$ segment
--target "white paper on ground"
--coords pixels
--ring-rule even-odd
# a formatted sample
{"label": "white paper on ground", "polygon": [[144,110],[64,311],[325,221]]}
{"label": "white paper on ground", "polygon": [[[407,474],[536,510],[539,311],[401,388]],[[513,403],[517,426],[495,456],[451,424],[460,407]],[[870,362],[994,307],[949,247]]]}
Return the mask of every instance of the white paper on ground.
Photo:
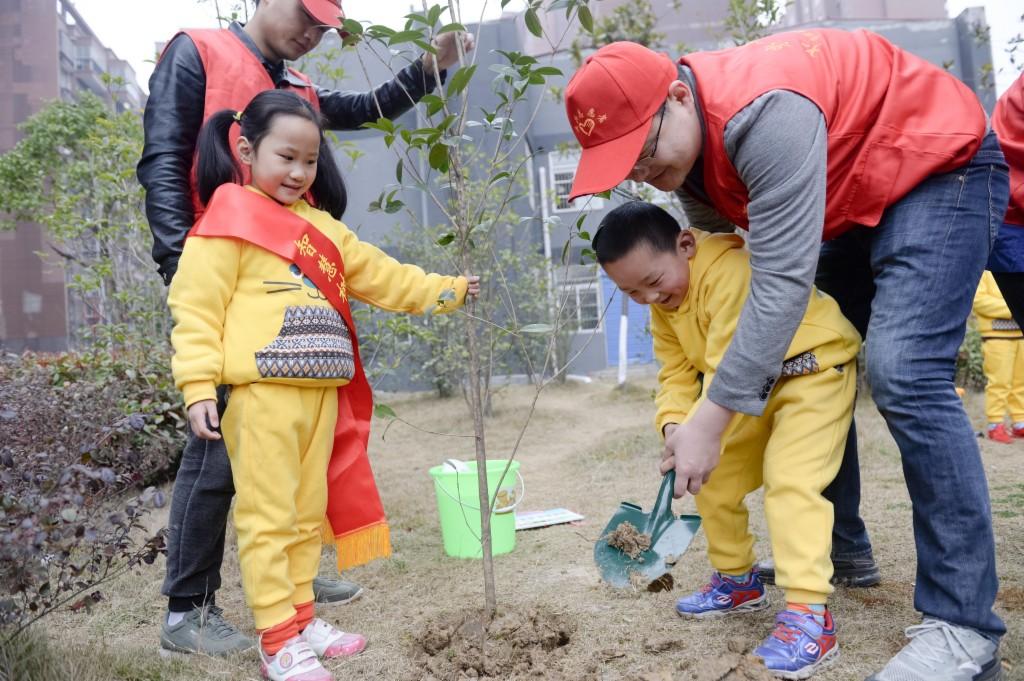
{"label": "white paper on ground", "polygon": [[520,530],[531,529],[572,522],[583,520],[584,516],[563,508],[557,508],[549,510],[516,512],[516,530]]}

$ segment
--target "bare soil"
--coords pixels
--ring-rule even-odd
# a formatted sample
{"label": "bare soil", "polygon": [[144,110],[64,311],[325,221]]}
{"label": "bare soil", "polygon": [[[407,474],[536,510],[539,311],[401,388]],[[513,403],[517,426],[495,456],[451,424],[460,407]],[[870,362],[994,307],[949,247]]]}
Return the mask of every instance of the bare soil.
{"label": "bare soil", "polygon": [[[317,614],[343,629],[367,634],[370,647],[354,659],[328,662],[337,679],[428,681],[490,676],[508,681],[545,678],[554,681],[747,681],[766,678],[746,657],[772,630],[774,611],[784,603],[781,591],[770,587],[771,609],[713,622],[683,620],[674,615],[674,600],[701,587],[710,575],[703,532],[671,568],[675,584],[666,590],[614,589],[601,582],[592,556],[593,544],[622,500],[650,508],[658,491],[660,441],[652,425],[654,373],[631,377],[627,390],[616,390],[611,382],[554,385],[543,394],[517,454],[527,490],[521,511],[564,507],[585,515],[583,523],[518,532],[514,551],[495,558],[499,617],[491,626],[485,649],[489,663],[480,662],[478,613],[483,604],[481,561],[448,558],[443,552],[432,482],[426,470],[447,458],[472,459],[472,439],[432,436],[395,423],[381,440],[386,423],[375,421],[370,453],[392,529],[394,556],[343,575],[365,587],[365,596],[346,606],[320,606]],[[913,606],[915,563],[911,509],[897,449],[872,403],[863,397],[857,409],[864,513],[884,581],[874,589],[837,588],[830,603],[838,627],[841,658],[814,677],[815,681],[860,681],[876,671],[905,643],[904,628],[921,621]],[[103,599],[88,609],[59,613],[42,621],[55,649],[76,665],[75,681],[149,681],[256,680],[260,676],[255,655],[224,660],[196,657],[167,663],[158,656],[159,623],[167,604],[159,593],[164,567],[162,559],[103,587]],[[995,607],[1010,629],[1001,646],[1008,681],[1024,678],[1024,443],[1006,445],[980,441],[991,492],[1001,591]],[[398,414],[428,430],[464,435],[472,430],[460,399],[438,400],[428,396],[382,396]],[[529,388],[516,385],[495,396],[487,443],[491,458],[506,458],[515,442],[534,394]],[[223,585],[216,598],[227,618],[254,633],[240,584],[233,530],[229,529]],[[770,556],[760,493],[747,498],[758,556]],[[967,394],[968,412],[979,427],[984,421],[981,394]],[[675,513],[694,513],[693,499],[675,501]],[[333,556],[326,550],[321,573],[333,575]],[[157,528],[167,517],[153,516]]]}
{"label": "bare soil", "polygon": [[428,622],[417,643],[423,664],[432,675],[440,679],[463,678],[502,679],[511,675],[553,677],[562,677],[561,664],[575,628],[567,617],[549,611],[542,606],[529,606],[524,609],[508,610],[499,613],[488,623],[482,611],[444,613]]}

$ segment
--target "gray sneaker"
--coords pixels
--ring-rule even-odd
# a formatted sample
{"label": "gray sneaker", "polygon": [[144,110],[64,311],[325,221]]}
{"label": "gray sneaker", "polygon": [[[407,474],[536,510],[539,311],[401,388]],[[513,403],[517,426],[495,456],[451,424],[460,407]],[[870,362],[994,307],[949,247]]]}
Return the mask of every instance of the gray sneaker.
{"label": "gray sneaker", "polygon": [[172,626],[167,624],[166,615],[161,627],[160,654],[165,657],[180,654],[200,653],[212,656],[223,657],[252,648],[255,644],[254,640],[244,635],[233,625],[222,617],[222,609],[212,604],[205,607],[197,607],[187,613],[182,621]]}
{"label": "gray sneaker", "polygon": [[899,653],[891,659],[881,672],[869,677],[866,681],[1001,681],[1002,670],[997,644],[971,629],[957,626],[942,620],[925,618],[921,624],[906,628],[906,634],[910,641]]}
{"label": "gray sneaker", "polygon": [[357,584],[338,579],[334,579],[322,577],[316,577],[313,581],[313,589],[316,603],[324,603],[345,604],[353,601],[362,595],[363,589]]}

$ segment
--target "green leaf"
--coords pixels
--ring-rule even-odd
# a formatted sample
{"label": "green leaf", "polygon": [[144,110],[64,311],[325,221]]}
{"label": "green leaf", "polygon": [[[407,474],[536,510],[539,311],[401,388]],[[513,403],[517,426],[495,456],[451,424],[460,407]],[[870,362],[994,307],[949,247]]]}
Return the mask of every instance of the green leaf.
{"label": "green leaf", "polygon": [[359,21],[349,18],[343,19],[342,30],[351,35],[362,35],[363,31],[363,26]]}
{"label": "green leaf", "polygon": [[449,97],[457,95],[464,90],[469,83],[477,67],[475,64],[470,66],[460,68],[452,77],[448,84],[447,93]]}
{"label": "green leaf", "polygon": [[403,161],[399,159],[396,166],[395,171],[396,181],[400,184],[402,183],[403,179],[404,166]]}
{"label": "green leaf", "polygon": [[593,17],[587,5],[582,3],[578,6],[577,15],[581,25],[588,33],[593,33],[594,29],[593,21]]}
{"label": "green leaf", "polygon": [[436,243],[441,246],[446,246],[454,241],[456,237],[454,233],[447,233],[438,239]]}
{"label": "green leaf", "polygon": [[544,66],[536,69],[532,71],[532,73],[544,76],[557,76],[563,75],[563,72],[559,69],[555,67],[549,66]]}
{"label": "green leaf", "polygon": [[597,258],[596,259],[596,254],[592,249],[588,248],[584,248],[581,252],[582,259],[589,259],[596,262]]}
{"label": "green leaf", "polygon": [[519,333],[534,334],[539,334],[550,333],[553,329],[552,325],[548,324],[538,323],[536,324],[531,324],[524,326],[519,329]]}
{"label": "green leaf", "polygon": [[439,96],[432,94],[428,94],[421,98],[420,102],[426,104],[428,117],[434,115],[444,107],[444,100]]}
{"label": "green leaf", "polygon": [[449,156],[448,147],[439,143],[432,146],[428,158],[429,163],[432,168],[441,172],[447,172],[449,165]]}
{"label": "green leaf", "polygon": [[584,240],[589,241],[591,240],[591,235],[586,231],[580,231],[579,234],[580,238]]}
{"label": "green leaf", "polygon": [[423,35],[421,31],[415,30],[408,30],[395,33],[388,40],[389,47],[405,43],[423,39]]}
{"label": "green leaf", "polygon": [[610,189],[603,192],[598,193],[594,194],[595,197],[605,199],[610,199],[611,197],[611,191]]}
{"label": "green leaf", "polygon": [[438,34],[441,34],[449,32],[465,32],[468,30],[460,23],[451,23],[445,25],[439,29]]}
{"label": "green leaf", "polygon": [[374,406],[374,415],[380,418],[397,418],[397,415],[393,409],[384,403],[376,403]]}
{"label": "green leaf", "polygon": [[488,181],[488,186],[505,178],[510,177],[510,173],[506,171],[503,171],[498,173],[491,177]]}
{"label": "green leaf", "polygon": [[525,21],[527,29],[536,37],[543,37],[543,28],[535,9],[531,7],[525,13]]}

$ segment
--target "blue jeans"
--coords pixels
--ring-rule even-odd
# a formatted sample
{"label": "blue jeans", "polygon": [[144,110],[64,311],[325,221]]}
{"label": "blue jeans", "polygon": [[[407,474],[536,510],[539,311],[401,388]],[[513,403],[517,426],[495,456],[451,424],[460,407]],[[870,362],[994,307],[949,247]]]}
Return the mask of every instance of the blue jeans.
{"label": "blue jeans", "polygon": [[[953,385],[956,363],[975,291],[1008,203],[1008,171],[995,137],[989,133],[972,162],[956,171],[930,177],[886,211],[875,228],[858,228],[823,244],[817,278],[819,287],[837,299],[843,311],[865,338],[866,367],[873,398],[901,452],[904,475],[912,503],[917,563],[914,607],[925,615],[977,630],[995,639],[1005,633],[1005,625],[992,610],[997,588],[993,534],[987,484],[975,434]],[[856,439],[851,437],[847,446],[847,459],[826,495],[835,505],[834,556],[853,557],[870,553],[870,544],[859,513],[860,486]]]}

